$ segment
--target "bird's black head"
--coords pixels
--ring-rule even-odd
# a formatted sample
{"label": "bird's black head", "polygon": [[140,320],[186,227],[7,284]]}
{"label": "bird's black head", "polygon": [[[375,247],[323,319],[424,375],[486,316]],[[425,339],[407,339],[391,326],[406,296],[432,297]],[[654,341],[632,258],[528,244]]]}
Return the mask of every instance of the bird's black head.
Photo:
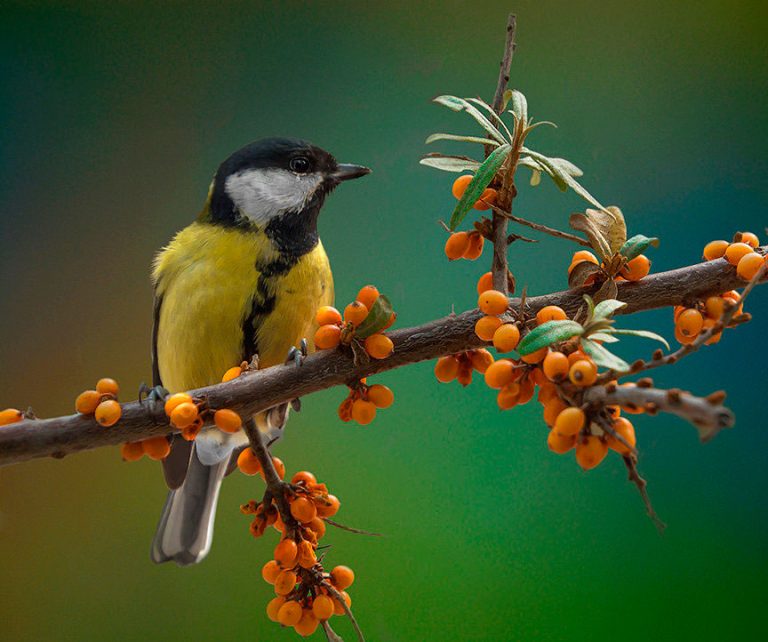
{"label": "bird's black head", "polygon": [[270,235],[285,238],[299,235],[314,234],[316,243],[316,220],[326,195],[341,182],[367,174],[371,171],[363,166],[339,164],[330,153],[303,140],[284,138],[267,138],[252,143],[238,150],[221,164],[214,179],[206,218],[214,223],[265,229]]}

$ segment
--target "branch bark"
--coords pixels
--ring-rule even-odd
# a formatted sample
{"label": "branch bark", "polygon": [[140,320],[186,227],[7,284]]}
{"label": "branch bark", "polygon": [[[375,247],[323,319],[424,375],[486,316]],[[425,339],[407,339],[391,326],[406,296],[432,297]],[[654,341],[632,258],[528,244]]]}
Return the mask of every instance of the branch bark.
{"label": "branch bark", "polygon": [[[308,356],[300,368],[294,365],[278,366],[245,374],[232,381],[192,391],[192,396],[205,397],[212,408],[229,408],[246,417],[292,399],[378,373],[422,361],[486,346],[474,333],[474,324],[482,314],[476,309],[452,315],[412,328],[396,330],[388,333],[395,346],[394,354],[387,359],[355,364],[352,354],[344,350],[322,351]],[[0,466],[43,457],[61,458],[72,453],[175,432],[162,411],[156,411],[146,402],[125,402],[121,420],[113,427],[103,428],[92,417],[78,414],[47,419],[28,419],[0,428]],[[620,283],[618,298],[628,304],[618,312],[624,314],[685,303],[746,285],[727,261],[720,259],[648,276],[637,283]],[[532,315],[546,305],[559,305],[572,317],[583,304],[583,294],[591,292],[588,287],[526,298],[526,312]],[[519,308],[520,299],[511,299],[511,308]]]}

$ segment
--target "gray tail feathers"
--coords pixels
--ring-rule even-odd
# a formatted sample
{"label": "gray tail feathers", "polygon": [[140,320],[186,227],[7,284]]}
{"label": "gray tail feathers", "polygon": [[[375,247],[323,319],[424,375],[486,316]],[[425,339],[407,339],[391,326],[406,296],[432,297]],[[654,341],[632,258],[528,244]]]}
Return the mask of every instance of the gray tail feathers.
{"label": "gray tail feathers", "polygon": [[211,466],[203,465],[193,451],[184,483],[178,488],[169,492],[152,545],[151,558],[156,564],[173,560],[177,565],[184,566],[200,562],[207,554],[211,545],[216,507],[221,483],[228,466],[229,458]]}

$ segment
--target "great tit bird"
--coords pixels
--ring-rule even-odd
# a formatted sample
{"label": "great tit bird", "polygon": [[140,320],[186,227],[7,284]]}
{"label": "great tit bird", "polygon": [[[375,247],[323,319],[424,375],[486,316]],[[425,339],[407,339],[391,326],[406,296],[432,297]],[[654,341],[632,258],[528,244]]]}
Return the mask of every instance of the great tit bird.
{"label": "great tit bird", "polygon": [[[359,165],[339,164],[330,153],[299,139],[268,138],[247,145],[222,162],[211,184],[205,205],[196,221],[178,233],[155,258],[153,273],[155,299],[152,341],[153,383],[175,393],[217,383],[227,369],[257,355],[260,368],[282,363],[293,346],[298,346],[311,333],[317,308],[334,303],[334,287],[329,261],[318,235],[317,220],[326,197],[340,182],[366,175],[370,170]],[[234,468],[237,456],[248,441],[243,432],[228,435],[214,428],[204,428],[193,443],[178,436],[171,437],[171,452],[162,464],[169,490],[150,555],[157,564],[172,560],[181,566],[200,562],[210,550],[217,498],[223,477]],[[280,437],[289,413],[286,403],[255,416],[257,426],[271,442]]]}

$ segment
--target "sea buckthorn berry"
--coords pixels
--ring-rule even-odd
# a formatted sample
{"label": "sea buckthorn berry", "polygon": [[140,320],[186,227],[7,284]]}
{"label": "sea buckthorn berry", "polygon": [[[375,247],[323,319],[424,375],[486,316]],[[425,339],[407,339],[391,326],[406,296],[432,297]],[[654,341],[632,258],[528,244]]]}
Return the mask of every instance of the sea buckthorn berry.
{"label": "sea buckthorn berry", "polygon": [[544,404],[544,408],[543,417],[546,424],[551,427],[555,424],[557,417],[563,410],[567,408],[566,404],[557,396],[553,397]]}
{"label": "sea buckthorn berry", "polygon": [[367,394],[368,398],[377,408],[382,409],[390,407],[394,401],[394,395],[391,389],[381,384],[374,384],[368,388]]}
{"label": "sea buckthorn berry", "polygon": [[486,291],[493,289],[493,276],[492,272],[487,272],[478,279],[477,285],[477,291],[478,295],[479,295]]}
{"label": "sea buckthorn berry", "polygon": [[308,471],[299,471],[292,477],[291,482],[293,484],[298,484],[303,482],[306,486],[310,486],[317,483],[317,480],[314,474]]}
{"label": "sea buckthorn berry", "polygon": [[507,410],[517,406],[520,395],[520,385],[517,383],[511,383],[501,388],[497,396],[497,404],[501,410]]}
{"label": "sea buckthorn berry", "polygon": [[741,232],[740,234],[741,236],[740,241],[749,245],[753,248],[759,247],[759,240],[757,236],[751,232]]}
{"label": "sea buckthorn berry", "polygon": [[142,441],[143,452],[151,459],[157,461],[165,459],[170,453],[170,441],[164,436],[157,436]]}
{"label": "sea buckthorn berry", "polygon": [[730,244],[724,240],[715,240],[706,244],[703,251],[703,257],[708,261],[723,257]]}
{"label": "sea buckthorn berry", "polygon": [[451,382],[457,377],[459,369],[459,362],[454,356],[445,356],[438,359],[435,365],[434,372],[436,377],[440,382],[445,383]]}
{"label": "sea buckthorn berry", "polygon": [[[334,613],[337,615],[344,615],[346,612],[340,602],[334,598]],[[351,598],[346,591],[339,591],[340,595],[346,604],[349,609],[352,603]]]}
{"label": "sea buckthorn berry", "polygon": [[690,335],[690,336],[682,334],[678,326],[676,326],[674,332],[675,339],[681,344],[685,345],[692,344],[696,339],[696,335]]}
{"label": "sea buckthorn berry", "polygon": [[520,332],[518,327],[514,324],[508,323],[500,326],[495,332],[493,336],[493,346],[500,352],[510,352],[516,348],[520,339]]}
{"label": "sea buckthorn berry", "polygon": [[452,186],[452,194],[456,199],[460,199],[463,195],[471,181],[474,175],[462,175],[455,180]]}
{"label": "sea buckthorn berry", "polygon": [[191,424],[180,431],[182,438],[188,441],[194,441],[201,430],[203,426],[203,419],[199,417]]}
{"label": "sea buckthorn berry", "polygon": [[358,301],[354,301],[345,307],[344,314],[344,321],[350,323],[354,326],[360,325],[368,315],[369,311],[367,307],[362,303]]}
{"label": "sea buckthorn berry", "polygon": [[374,286],[369,284],[362,287],[358,293],[356,299],[365,305],[370,311],[380,295],[379,290]]}
{"label": "sea buckthorn berry", "polygon": [[482,341],[492,341],[496,331],[502,324],[502,320],[495,316],[486,316],[479,318],[475,325],[475,333]]}
{"label": "sea buckthorn berry", "polygon": [[310,523],[305,525],[305,527],[313,531],[315,535],[318,540],[324,536],[326,529],[325,523],[321,517],[317,517],[310,521]]}
{"label": "sea buckthorn berry", "polygon": [[290,505],[290,510],[293,517],[298,521],[302,523],[309,522],[317,516],[317,511],[314,503],[306,497],[297,497]]}
{"label": "sea buckthorn berry", "polygon": [[198,418],[199,414],[197,406],[193,403],[180,403],[172,412],[170,418],[172,424],[180,430],[189,426]]}
{"label": "sea buckthorn berry", "polygon": [[121,449],[121,456],[124,461],[131,462],[139,460],[143,456],[144,452],[143,442],[139,441],[140,442],[130,442],[122,444]]}
{"label": "sea buckthorn berry", "polygon": [[449,260],[456,260],[462,258],[469,247],[470,241],[469,234],[463,231],[450,234],[446,242],[444,250],[446,255]]}
{"label": "sea buckthorn berry", "polygon": [[498,390],[511,383],[515,380],[515,368],[512,361],[508,359],[499,359],[489,366],[485,373],[485,382],[490,388]]}
{"label": "sea buckthorn berry", "polygon": [[380,333],[375,333],[366,338],[364,342],[364,346],[367,353],[372,357],[376,359],[384,359],[390,356],[394,350],[394,345],[391,339],[385,335]]}
{"label": "sea buckthorn berry", "polygon": [[102,378],[97,382],[96,387],[96,391],[102,394],[108,394],[112,395],[116,397],[119,392],[119,388],[118,384],[114,379],[110,378]]}
{"label": "sea buckthorn berry", "polygon": [[586,419],[584,411],[579,408],[573,407],[569,407],[561,411],[558,416],[552,429],[565,436],[575,436],[581,431],[585,424]]}
{"label": "sea buckthorn berry", "polygon": [[280,608],[278,612],[278,622],[285,626],[294,626],[301,618],[303,609],[297,601],[290,600],[292,601],[286,601]]}
{"label": "sea buckthorn berry", "polygon": [[376,415],[376,406],[372,402],[361,399],[354,400],[352,407],[352,419],[361,425],[367,425],[372,422]]}
{"label": "sea buckthorn berry", "polygon": [[676,323],[676,329],[679,330],[680,334],[686,337],[696,337],[702,330],[704,320],[702,315],[697,309],[689,308],[681,313],[678,317]]}
{"label": "sea buckthorn berry", "polygon": [[352,404],[354,403],[354,399],[350,397],[346,397],[338,407],[338,415],[341,420],[348,423],[352,419],[351,414]]}
{"label": "sea buckthorn berry", "polygon": [[294,630],[303,637],[307,637],[313,634],[317,629],[319,625],[319,622],[311,609],[303,609],[300,620],[294,626]]}
{"label": "sea buckthorn berry", "polygon": [[[272,464],[280,480],[284,479],[286,471],[285,464],[280,458],[276,457],[272,457]],[[263,479],[265,478],[263,470],[259,472]]]}
{"label": "sea buckthorn berry", "polygon": [[496,290],[487,290],[480,295],[478,301],[478,308],[487,315],[501,315],[507,310],[508,304],[508,297],[503,293]]}
{"label": "sea buckthorn berry", "polygon": [[261,472],[261,466],[254,452],[250,447],[246,447],[239,455],[237,461],[237,466],[241,472],[247,475],[255,475]]}
{"label": "sea buckthorn berry", "polygon": [[295,566],[298,555],[298,546],[294,540],[286,538],[280,541],[274,549],[274,560],[284,568],[289,569]]}
{"label": "sea buckthorn berry", "polygon": [[237,433],[242,427],[242,420],[239,414],[229,409],[219,409],[214,414],[214,424],[221,430],[228,433]]}
{"label": "sea buckthorn berry", "polygon": [[318,326],[341,324],[342,322],[342,315],[334,306],[322,306],[317,311],[315,319]]}
{"label": "sea buckthorn berry", "polygon": [[336,514],[340,507],[340,501],[335,495],[329,494],[327,497],[327,503],[322,501],[317,503],[317,513],[319,517],[330,517]]}
{"label": "sea buckthorn berry", "polygon": [[765,261],[762,256],[753,251],[751,253],[745,254],[740,260],[737,266],[737,275],[741,278],[748,281],[752,279],[764,265]]}
{"label": "sea buckthorn berry", "polygon": [[469,241],[468,246],[463,255],[463,258],[469,260],[475,260],[482,255],[484,244],[484,237],[477,231],[469,233],[468,238]]}
{"label": "sea buckthorn berry", "polygon": [[641,254],[629,261],[625,266],[621,268],[620,275],[628,281],[637,281],[643,278],[649,274],[651,265],[650,261],[646,256]]}
{"label": "sea buckthorn berry", "polygon": [[591,386],[597,380],[597,368],[593,361],[585,359],[582,359],[572,364],[569,371],[569,377],[572,383],[581,387]]}
{"label": "sea buckthorn berry", "polygon": [[341,328],[337,325],[321,325],[316,331],[314,337],[314,344],[317,349],[321,350],[337,348],[341,341]]}
{"label": "sea buckthorn berry", "polygon": [[563,435],[558,432],[553,428],[549,433],[547,439],[547,444],[550,450],[558,454],[563,454],[571,450],[575,445],[576,441],[576,437]]}
{"label": "sea buckthorn berry", "polygon": [[283,569],[282,569],[277,561],[273,559],[267,562],[262,568],[261,573],[263,578],[266,582],[273,585],[277,577]]}
{"label": "sea buckthorn berry", "polygon": [[164,407],[165,413],[169,417],[177,406],[183,403],[193,403],[193,399],[188,393],[175,393],[166,398]]}
{"label": "sea buckthorn berry", "polygon": [[589,360],[590,358],[586,353],[579,349],[568,355],[569,365],[573,365],[577,361],[585,359]]}
{"label": "sea buckthorn berry", "polygon": [[753,251],[752,247],[746,243],[731,243],[725,253],[725,258],[734,266],[738,265],[741,258],[747,254],[752,253]]}
{"label": "sea buckthorn berry", "polygon": [[521,360],[528,364],[535,364],[539,363],[544,360],[549,350],[547,346],[545,346],[534,352],[527,355],[521,356]]}
{"label": "sea buckthorn berry", "polygon": [[330,577],[331,583],[339,590],[344,590],[353,584],[355,578],[354,573],[351,568],[343,565],[338,565],[331,570]]}
{"label": "sea buckthorn berry", "polygon": [[550,401],[558,396],[557,387],[551,383],[547,382],[547,383],[541,385],[539,391],[538,395],[538,399],[543,406]]}
{"label": "sea buckthorn berry", "polygon": [[493,355],[487,349],[478,349],[470,352],[470,361],[473,368],[479,373],[484,374],[488,368],[494,361]]}
{"label": "sea buckthorn berry", "polygon": [[478,201],[474,205],[474,209],[481,211],[485,211],[491,209],[491,206],[496,204],[496,202],[498,195],[497,190],[490,188],[486,188],[482,193]]}
{"label": "sea buckthorn berry", "polygon": [[546,306],[539,310],[536,315],[537,324],[540,325],[549,321],[560,320],[566,320],[568,317],[564,310],[558,306],[550,305],[551,306]]}
{"label": "sea buckthorn berry", "polygon": [[95,390],[86,390],[76,397],[75,407],[77,412],[88,415],[93,414],[100,402],[102,394]]}
{"label": "sea buckthorn berry", "polygon": [[308,569],[313,567],[317,562],[317,558],[312,544],[307,539],[303,539],[299,545],[298,564],[303,568]]}
{"label": "sea buckthorn berry", "polygon": [[238,377],[242,374],[243,370],[241,366],[237,366],[230,368],[226,371],[222,377],[222,382],[227,382],[232,380]]}
{"label": "sea buckthorn berry", "polygon": [[562,381],[567,378],[570,366],[567,356],[561,352],[555,351],[550,351],[545,357],[542,364],[543,373],[550,381],[557,382]]}
{"label": "sea buckthorn berry", "polygon": [[460,364],[460,365],[456,380],[459,384],[465,387],[469,385],[472,381],[472,370],[471,366],[464,364]]}
{"label": "sea buckthorn berry", "polygon": [[710,296],[705,301],[705,308],[707,316],[711,319],[718,320],[722,316],[725,306],[724,299],[719,296]]}
{"label": "sea buckthorn berry", "polygon": [[[722,329],[720,331],[714,334],[708,339],[705,342],[706,345],[712,345],[718,343],[722,337]],[[714,319],[705,319],[703,330],[706,331],[713,327],[716,322]]]}
{"label": "sea buckthorn berry", "polygon": [[599,264],[599,262],[595,255],[591,252],[587,250],[582,250],[574,253],[571,262],[572,264],[576,264],[583,261],[587,261],[595,264]]}
{"label": "sea buckthorn berry", "polygon": [[[621,437],[634,449],[636,445],[636,437],[634,427],[630,421],[622,417],[619,417],[613,420],[612,429]],[[607,446],[622,455],[628,455],[633,451],[612,435],[606,434],[606,440]]]}
{"label": "sea buckthorn berry", "polygon": [[589,470],[594,468],[600,464],[607,454],[608,448],[607,444],[595,435],[590,435],[576,443],[576,462],[585,470]]}
{"label": "sea buckthorn berry", "polygon": [[286,599],[282,596],[277,596],[268,602],[266,609],[267,615],[270,620],[274,622],[279,622],[278,615],[279,610],[286,601]]}
{"label": "sea buckthorn berry", "polygon": [[323,621],[328,620],[334,613],[334,607],[333,600],[326,595],[320,595],[316,596],[313,602],[312,611],[317,619]]}
{"label": "sea buckthorn berry", "polygon": [[119,421],[122,411],[120,404],[115,400],[109,399],[99,403],[95,411],[94,416],[96,420],[101,426],[108,427],[112,426]]}

